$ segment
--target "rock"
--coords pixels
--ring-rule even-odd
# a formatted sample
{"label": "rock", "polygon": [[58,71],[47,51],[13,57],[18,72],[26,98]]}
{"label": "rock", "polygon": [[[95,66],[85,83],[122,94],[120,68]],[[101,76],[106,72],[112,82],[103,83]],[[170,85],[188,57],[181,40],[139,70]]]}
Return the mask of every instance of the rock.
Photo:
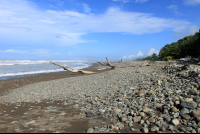
{"label": "rock", "polygon": [[132,131],[135,131],[135,129],[133,128],[129,129]]}
{"label": "rock", "polygon": [[147,113],[150,112],[154,111],[154,110],[147,107],[143,107],[143,112]]}
{"label": "rock", "polygon": [[169,122],[167,123],[171,122],[171,118],[169,117],[165,117],[166,122]]}
{"label": "rock", "polygon": [[144,120],[144,121],[148,119],[148,117],[146,116],[142,116],[142,120]]}
{"label": "rock", "polygon": [[192,113],[193,117],[195,117],[199,116],[200,118],[200,110],[193,110]]}
{"label": "rock", "polygon": [[123,116],[125,117],[121,117],[119,118],[120,122],[122,122],[127,121],[127,117]]}
{"label": "rock", "polygon": [[107,128],[99,128],[98,130],[99,132],[103,132],[106,131]]}
{"label": "rock", "polygon": [[28,122],[25,124],[28,125],[33,124],[37,121],[33,120]]}
{"label": "rock", "polygon": [[195,109],[197,107],[197,103],[193,101],[183,101],[182,103],[181,101],[181,105],[184,109],[185,108]]}
{"label": "rock", "polygon": [[133,122],[139,122],[141,120],[141,116],[137,116],[139,117],[133,117]]}
{"label": "rock", "polygon": [[195,87],[194,89],[190,89],[189,92],[190,94],[195,95],[197,91],[197,89]]}
{"label": "rock", "polygon": [[149,132],[148,128],[144,127],[141,129],[142,133],[148,133]]}
{"label": "rock", "polygon": [[180,126],[179,131],[184,132],[186,132],[186,129],[184,127],[181,127]]}
{"label": "rock", "polygon": [[167,111],[169,110],[165,109],[163,110],[163,114],[165,114],[169,112]]}
{"label": "rock", "polygon": [[180,115],[189,114],[189,109],[185,108],[183,108],[182,110],[181,108]]}
{"label": "rock", "polygon": [[128,126],[131,127],[134,125],[130,122],[129,124],[128,122]]}
{"label": "rock", "polygon": [[147,120],[151,123],[155,123],[156,120],[152,117],[151,117]]}
{"label": "rock", "polygon": [[185,114],[181,116],[183,119],[189,120],[191,117],[189,115]]}
{"label": "rock", "polygon": [[171,112],[177,112],[179,110],[175,107],[172,107],[171,110]]}
{"label": "rock", "polygon": [[178,125],[179,124],[179,120],[177,119],[172,119],[172,121],[171,121],[173,125]]}
{"label": "rock", "polygon": [[199,123],[200,121],[200,117],[198,116],[197,115],[196,119]]}
{"label": "rock", "polygon": [[93,133],[94,131],[94,129],[92,128],[88,128],[86,132],[87,133]]}
{"label": "rock", "polygon": [[91,117],[95,115],[90,112],[87,112],[86,118],[87,117]]}
{"label": "rock", "polygon": [[121,112],[121,109],[116,109],[117,112]]}
{"label": "rock", "polygon": [[141,117],[145,116],[145,113],[143,112],[138,113],[141,115],[139,116],[143,116]]}
{"label": "rock", "polygon": [[151,132],[154,132],[159,130],[159,128],[154,124],[150,124],[149,127]]}
{"label": "rock", "polygon": [[181,90],[176,90],[175,92],[176,94],[181,93]]}
{"label": "rock", "polygon": [[144,120],[140,120],[140,124],[143,124],[144,122]]}
{"label": "rock", "polygon": [[198,122],[198,126],[200,127],[200,122]]}

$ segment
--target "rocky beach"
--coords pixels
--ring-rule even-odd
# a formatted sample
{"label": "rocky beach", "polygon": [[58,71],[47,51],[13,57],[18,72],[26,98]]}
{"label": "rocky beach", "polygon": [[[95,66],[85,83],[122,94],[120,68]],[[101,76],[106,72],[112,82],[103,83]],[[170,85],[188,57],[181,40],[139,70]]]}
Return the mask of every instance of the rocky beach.
{"label": "rocky beach", "polygon": [[[199,98],[200,67],[195,64],[186,65],[174,62],[169,65],[168,62],[151,62],[149,66],[140,67],[144,63],[140,61],[126,61],[122,62],[111,62],[116,66],[127,67],[110,70],[96,70],[110,67],[106,65],[95,64],[91,67],[84,70],[96,71],[98,74],[83,75],[85,74],[74,74],[73,77],[71,72],[66,72],[66,77],[63,73],[56,77],[58,73],[28,77],[4,81],[0,81],[1,96],[0,97],[0,132],[33,132],[37,133],[42,132],[68,133],[66,132],[93,133],[115,133],[119,132],[124,133],[146,133],[151,132],[164,133],[168,132],[173,133],[200,133],[200,96]],[[15,87],[13,85],[15,81]]]}

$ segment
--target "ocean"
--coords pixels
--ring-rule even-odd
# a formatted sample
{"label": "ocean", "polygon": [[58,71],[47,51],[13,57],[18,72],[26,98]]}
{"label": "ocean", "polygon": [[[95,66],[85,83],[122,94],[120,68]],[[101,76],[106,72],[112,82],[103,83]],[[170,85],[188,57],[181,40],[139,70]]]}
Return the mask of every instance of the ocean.
{"label": "ocean", "polygon": [[[71,67],[75,69],[80,69],[87,68],[93,64],[91,63],[96,63],[99,61],[89,60],[0,60],[0,80],[4,80],[14,78],[24,77],[29,76],[37,75],[43,73],[49,73],[65,71],[67,71],[60,67],[50,63],[48,62],[52,61],[58,64],[63,66],[67,66]],[[101,60],[100,62],[102,62]]]}

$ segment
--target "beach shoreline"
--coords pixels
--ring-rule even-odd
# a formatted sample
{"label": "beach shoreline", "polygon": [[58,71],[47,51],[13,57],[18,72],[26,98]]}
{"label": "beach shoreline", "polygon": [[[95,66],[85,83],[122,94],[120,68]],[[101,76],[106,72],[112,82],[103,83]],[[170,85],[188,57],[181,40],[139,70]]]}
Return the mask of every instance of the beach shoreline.
{"label": "beach shoreline", "polygon": [[[91,75],[89,74],[83,74],[79,72],[75,73],[70,72],[63,69],[64,70],[59,72],[45,73],[30,75],[26,75],[19,77],[16,76],[12,78],[11,76],[9,79],[4,80],[0,80],[0,95],[6,92],[6,93],[11,91],[13,89],[19,88],[27,85],[40,82],[53,80],[65,78],[72,77],[82,76],[85,75]],[[91,66],[87,67],[89,68],[84,68],[80,70],[89,71],[93,71],[99,73],[109,70],[110,69],[102,70],[97,70],[97,68],[95,67],[102,66],[98,63],[91,63]]]}

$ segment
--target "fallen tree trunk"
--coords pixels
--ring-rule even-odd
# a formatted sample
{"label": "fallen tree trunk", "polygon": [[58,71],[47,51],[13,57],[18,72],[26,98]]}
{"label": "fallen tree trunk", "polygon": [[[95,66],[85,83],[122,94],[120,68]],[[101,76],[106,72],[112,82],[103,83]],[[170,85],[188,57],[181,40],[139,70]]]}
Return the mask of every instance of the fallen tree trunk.
{"label": "fallen tree trunk", "polygon": [[[70,67],[66,68],[67,67],[62,66],[51,61],[50,62],[50,63],[61,67],[65,70],[67,70],[73,73],[82,72],[80,73],[87,74],[92,74],[97,72],[88,71],[78,70],[77,70]],[[73,70],[67,69],[69,68],[71,68]]]}
{"label": "fallen tree trunk", "polygon": [[[107,57],[106,57],[108,64],[111,68],[111,69],[122,68],[127,68],[125,67],[121,67],[112,65],[109,61]],[[133,66],[126,66],[129,67],[135,67]]]}

